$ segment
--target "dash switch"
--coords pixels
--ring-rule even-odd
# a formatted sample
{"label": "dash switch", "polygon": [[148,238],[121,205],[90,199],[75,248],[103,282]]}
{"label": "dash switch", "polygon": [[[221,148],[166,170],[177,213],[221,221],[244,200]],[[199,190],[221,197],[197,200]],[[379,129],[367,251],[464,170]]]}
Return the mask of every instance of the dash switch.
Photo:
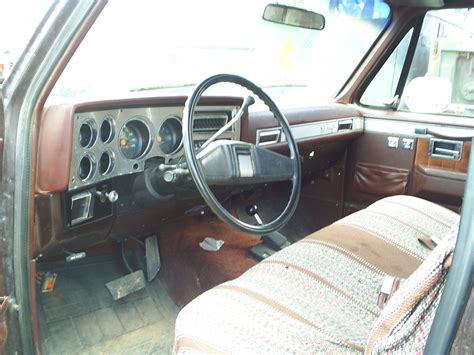
{"label": "dash switch", "polygon": [[414,148],[414,139],[410,138],[404,138],[402,139],[402,143],[401,145],[402,149],[407,150],[413,150]]}
{"label": "dash switch", "polygon": [[388,137],[387,140],[387,146],[388,148],[397,149],[399,144],[399,137]]}

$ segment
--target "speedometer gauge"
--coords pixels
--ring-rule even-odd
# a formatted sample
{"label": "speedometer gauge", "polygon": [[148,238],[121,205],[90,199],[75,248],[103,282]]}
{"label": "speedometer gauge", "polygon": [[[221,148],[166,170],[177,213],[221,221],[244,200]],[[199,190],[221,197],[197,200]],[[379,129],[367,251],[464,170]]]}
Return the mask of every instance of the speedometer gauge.
{"label": "speedometer gauge", "polygon": [[136,159],[141,157],[147,152],[149,148],[151,143],[149,130],[146,124],[142,120],[136,119],[132,119],[125,124],[122,128],[119,135],[119,146],[120,150],[124,157],[131,159]]}
{"label": "speedometer gauge", "polygon": [[182,127],[181,123],[179,119],[175,117],[168,117],[163,123],[159,130],[158,135],[156,139],[160,144],[160,148],[164,154],[169,155],[176,153],[180,149],[182,145]]}

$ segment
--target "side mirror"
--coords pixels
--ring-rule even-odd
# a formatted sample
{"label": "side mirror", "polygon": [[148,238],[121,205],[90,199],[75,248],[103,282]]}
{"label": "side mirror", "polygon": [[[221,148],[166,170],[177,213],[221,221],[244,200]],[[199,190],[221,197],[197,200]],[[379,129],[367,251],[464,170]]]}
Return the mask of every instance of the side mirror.
{"label": "side mirror", "polygon": [[446,110],[451,101],[452,86],[449,79],[441,77],[427,76],[414,78],[407,86],[402,100],[409,110],[413,112],[434,113],[440,113]]}
{"label": "side mirror", "polygon": [[265,9],[262,18],[267,21],[294,27],[316,30],[322,30],[325,26],[325,17],[318,13],[299,8],[276,4],[268,4]]}

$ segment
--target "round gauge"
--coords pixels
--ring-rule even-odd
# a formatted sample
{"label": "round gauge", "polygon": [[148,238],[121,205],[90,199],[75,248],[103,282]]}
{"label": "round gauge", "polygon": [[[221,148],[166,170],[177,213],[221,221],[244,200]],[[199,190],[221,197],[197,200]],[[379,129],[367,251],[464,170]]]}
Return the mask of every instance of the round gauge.
{"label": "round gauge", "polygon": [[156,140],[159,144],[160,148],[164,154],[169,155],[176,153],[180,149],[182,145],[182,127],[181,123],[179,119],[175,117],[169,117],[164,121],[159,130]]}
{"label": "round gauge", "polygon": [[112,117],[108,116],[103,121],[100,128],[100,133],[101,141],[104,143],[108,143],[112,141],[114,137],[114,121]]}
{"label": "round gauge", "polygon": [[96,136],[97,134],[94,121],[90,120],[88,120],[81,125],[79,131],[79,142],[81,147],[86,148],[90,148],[95,142]]}
{"label": "round gauge", "polygon": [[100,174],[104,176],[108,175],[113,170],[115,163],[115,159],[114,155],[112,151],[105,151],[101,156],[98,163],[98,166]]}
{"label": "round gauge", "polygon": [[87,154],[83,156],[79,163],[78,171],[78,175],[79,177],[82,181],[86,181],[88,180],[94,175],[95,171],[95,162],[93,158]]}
{"label": "round gauge", "polygon": [[150,135],[148,127],[142,120],[136,119],[131,119],[123,126],[120,132],[119,139],[119,148],[124,157],[128,159],[136,159],[142,157],[148,150],[151,144]]}

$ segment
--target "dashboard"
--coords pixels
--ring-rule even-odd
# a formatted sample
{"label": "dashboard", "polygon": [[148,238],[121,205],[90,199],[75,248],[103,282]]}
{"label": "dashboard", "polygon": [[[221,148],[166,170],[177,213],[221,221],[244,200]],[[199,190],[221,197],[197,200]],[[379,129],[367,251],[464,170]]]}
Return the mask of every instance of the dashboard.
{"label": "dashboard", "polygon": [[[163,164],[183,156],[182,117],[184,106],[146,106],[142,107],[120,108],[79,112],[74,113],[73,136],[73,145],[69,176],[68,191],[94,184],[115,177],[144,171],[146,162],[150,159],[159,159]],[[194,143],[196,148],[231,119],[238,110],[239,105],[211,105],[197,108],[194,121]],[[220,139],[240,139],[240,124],[236,124],[229,130],[223,133]]]}
{"label": "dashboard", "polygon": [[[169,183],[160,169],[162,163],[171,166],[183,158],[182,118],[186,96],[135,98],[56,104],[45,107],[39,129],[35,198],[38,231],[36,248],[44,255],[59,253],[66,247],[72,250],[84,248],[108,239],[119,240],[133,236],[154,234],[163,221],[188,213],[197,213],[205,207],[190,176],[182,176],[178,182]],[[363,134],[363,119],[356,109],[342,105],[334,105],[326,107],[288,110],[285,113],[299,147],[303,172],[319,171],[343,154],[349,141]],[[245,112],[241,120],[221,135],[221,139],[239,140],[284,153],[286,138],[270,112],[256,113]],[[242,105],[243,99],[236,97],[207,97],[202,97],[196,109],[193,134],[195,148],[199,147],[231,118]],[[222,199],[253,188],[249,187],[221,186],[216,192]],[[322,149],[318,148],[321,144],[326,144]]]}

